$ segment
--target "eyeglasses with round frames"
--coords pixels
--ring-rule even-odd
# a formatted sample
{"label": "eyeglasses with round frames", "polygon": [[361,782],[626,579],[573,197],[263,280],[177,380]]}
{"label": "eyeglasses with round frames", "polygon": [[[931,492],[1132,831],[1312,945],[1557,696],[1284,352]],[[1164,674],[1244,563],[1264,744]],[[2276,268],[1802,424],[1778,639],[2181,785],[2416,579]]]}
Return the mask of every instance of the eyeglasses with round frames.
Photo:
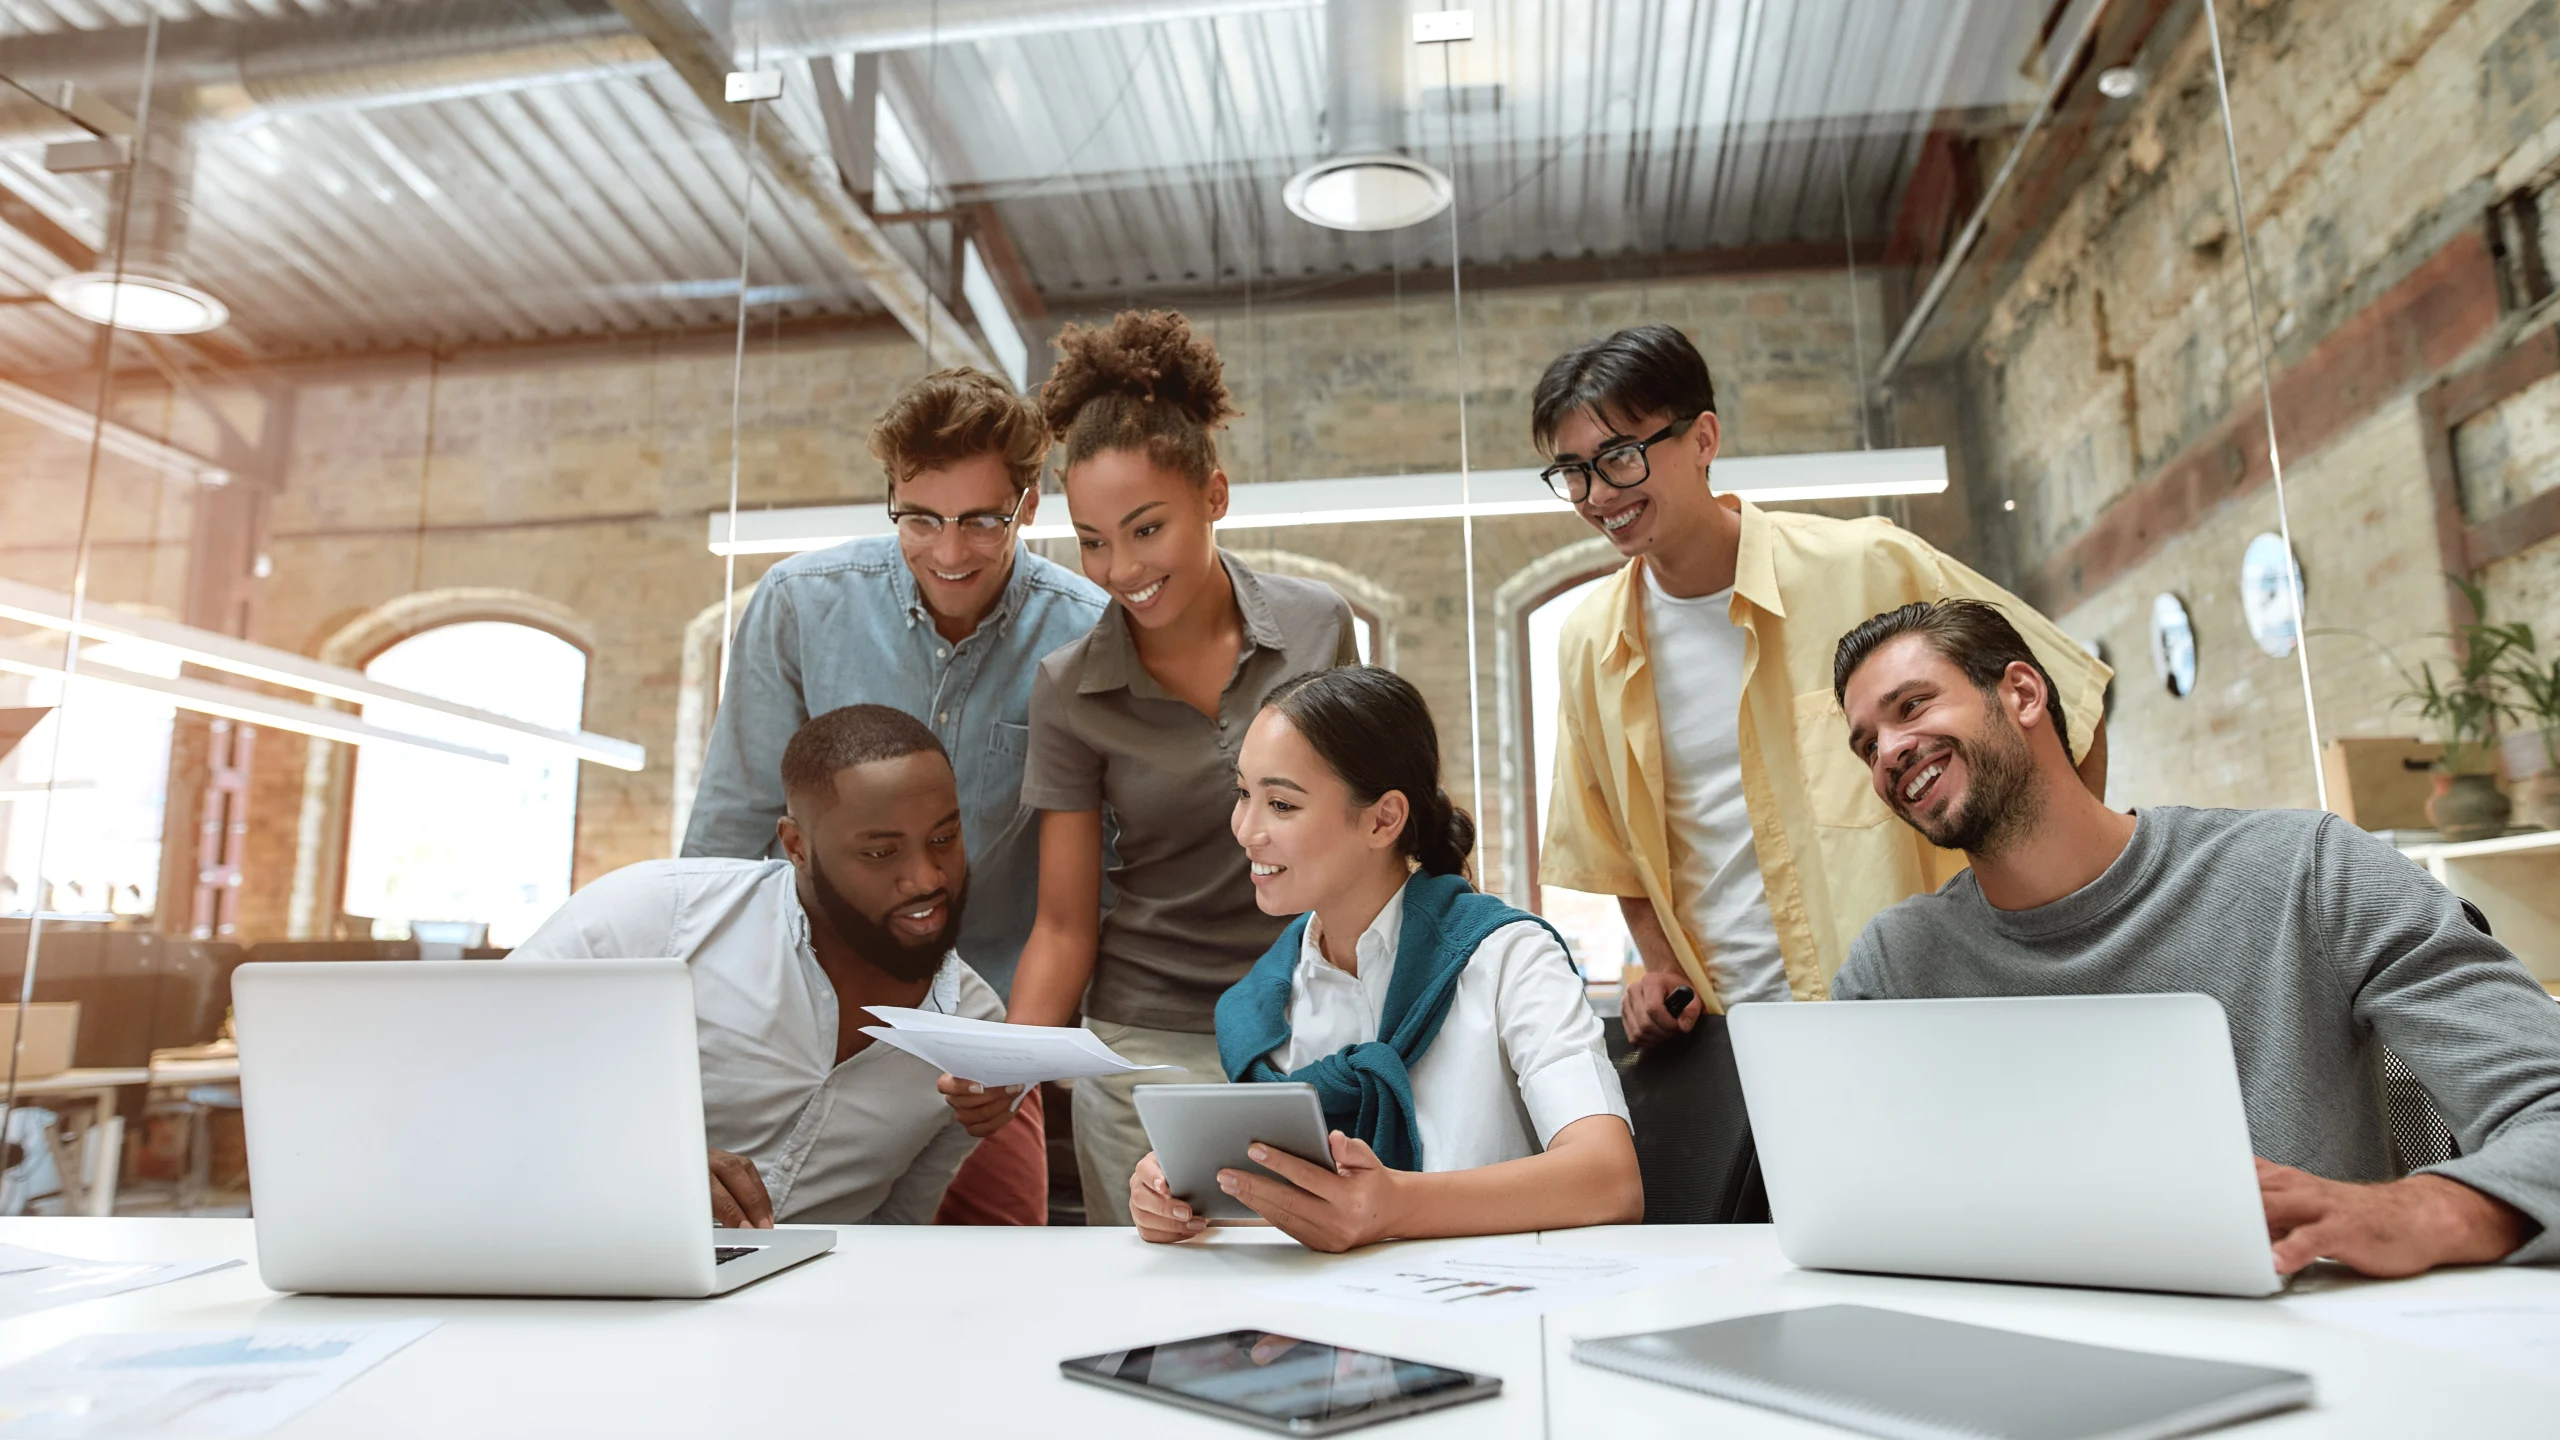
{"label": "eyeglasses with round frames", "polygon": [[1637,487],[1649,479],[1649,448],[1688,429],[1695,417],[1675,421],[1642,440],[1630,440],[1603,447],[1591,460],[1560,463],[1540,471],[1540,477],[1555,496],[1569,503],[1582,503],[1591,493],[1595,474],[1599,482],[1620,490]]}
{"label": "eyeglasses with round frames", "polygon": [[956,526],[963,542],[975,548],[994,548],[1016,523],[1030,491],[1026,487],[1009,511],[972,511],[956,516],[946,516],[927,509],[896,509],[889,514],[902,539],[917,544],[929,544],[939,538],[946,525]]}

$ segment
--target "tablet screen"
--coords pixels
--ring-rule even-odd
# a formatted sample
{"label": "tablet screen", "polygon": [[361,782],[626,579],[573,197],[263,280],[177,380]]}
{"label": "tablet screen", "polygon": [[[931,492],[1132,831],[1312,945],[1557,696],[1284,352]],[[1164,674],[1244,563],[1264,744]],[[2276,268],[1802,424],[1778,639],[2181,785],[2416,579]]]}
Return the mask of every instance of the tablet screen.
{"label": "tablet screen", "polygon": [[1281,1421],[1333,1419],[1365,1411],[1385,1402],[1467,1386],[1473,1377],[1464,1371],[1257,1331],[1241,1330],[1194,1339],[1080,1358],[1064,1363],[1099,1376],[1134,1383]]}

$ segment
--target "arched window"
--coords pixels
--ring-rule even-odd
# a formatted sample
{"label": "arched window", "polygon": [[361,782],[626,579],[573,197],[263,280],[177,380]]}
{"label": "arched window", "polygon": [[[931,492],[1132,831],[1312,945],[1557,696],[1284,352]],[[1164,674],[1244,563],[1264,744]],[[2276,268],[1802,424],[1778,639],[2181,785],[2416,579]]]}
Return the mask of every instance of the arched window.
{"label": "arched window", "polygon": [[1633,951],[1616,898],[1536,884],[1537,854],[1549,802],[1559,738],[1557,732],[1560,679],[1557,650],[1565,618],[1593,591],[1610,577],[1605,573],[1571,580],[1521,611],[1519,638],[1527,681],[1522,731],[1532,802],[1526,817],[1527,886],[1535,910],[1555,925],[1592,982],[1615,982]]}
{"label": "arched window", "polygon": [[[569,897],[574,856],[578,761],[566,755],[529,751],[500,764],[399,745],[365,746],[355,766],[347,834],[343,911],[376,919],[378,934],[403,932],[416,921],[486,922],[490,945],[513,946]],[[397,641],[363,668],[375,680],[552,728],[573,731],[581,726],[587,667],[586,652],[549,631],[518,623],[481,620],[444,624]],[[428,710],[375,701],[365,714],[406,730],[485,745],[487,732]]]}

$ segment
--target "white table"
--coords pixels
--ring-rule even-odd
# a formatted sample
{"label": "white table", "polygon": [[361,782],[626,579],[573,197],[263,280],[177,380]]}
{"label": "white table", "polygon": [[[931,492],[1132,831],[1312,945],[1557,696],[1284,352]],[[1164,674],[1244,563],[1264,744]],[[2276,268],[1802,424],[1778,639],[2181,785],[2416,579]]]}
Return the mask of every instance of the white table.
{"label": "white table", "polygon": [[122,1163],[124,1124],[117,1112],[118,1091],[126,1087],[149,1082],[152,1074],[147,1068],[70,1069],[40,1078],[22,1078],[15,1089],[19,1104],[45,1107],[60,1117],[46,1128],[45,1139],[53,1157],[66,1211],[76,1215],[107,1216],[113,1213]]}
{"label": "white table", "polygon": [[[1690,1323],[1787,1306],[1850,1300],[2091,1342],[2289,1366],[2317,1376],[2318,1407],[2258,1423],[2247,1436],[2548,1437],[2560,1432],[2560,1386],[2313,1321],[2281,1304],[1813,1273],[1787,1267],[1766,1227],[1635,1227],[1520,1238],[1555,1246],[1724,1255],[1725,1265],[1679,1282],[1504,1327],[1420,1322],[1260,1298],[1257,1286],[1340,1263],[1261,1236],[1186,1247],[1146,1247],[1125,1230],[851,1228],[834,1254],[727,1297],[695,1302],[280,1297],[246,1267],[0,1323],[0,1365],[26,1358],[77,1334],[429,1317],[443,1325],[278,1433],[288,1437],[813,1436],[1240,1437],[1254,1432],[1062,1380],[1061,1357],[1244,1326],[1270,1328],[1501,1375],[1504,1396],[1379,1430],[1400,1440],[1559,1436],[1837,1436],[1839,1431],[1574,1364],[1571,1338]],[[250,1221],[31,1219],[0,1221],[0,1241],[96,1258],[250,1257]],[[2482,1269],[2403,1282],[2410,1294],[2560,1294],[2560,1272]]]}

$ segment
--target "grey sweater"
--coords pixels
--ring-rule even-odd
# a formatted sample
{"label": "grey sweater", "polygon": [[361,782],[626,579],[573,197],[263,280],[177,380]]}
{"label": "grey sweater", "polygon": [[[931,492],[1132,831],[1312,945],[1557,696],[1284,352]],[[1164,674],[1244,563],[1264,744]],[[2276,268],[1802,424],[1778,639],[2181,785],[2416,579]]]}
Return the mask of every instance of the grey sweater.
{"label": "grey sweater", "polygon": [[2327,812],[2159,808],[2141,810],[2131,844],[2097,880],[2053,904],[2017,912],[1992,908],[1969,872],[1882,912],[1866,927],[1832,986],[1835,999],[2194,992],[2215,997],[2228,1015],[2253,1146],[2260,1156],[2339,1181],[2394,1179],[2396,1168],[2382,1101],[2381,1054],[2385,1044],[2410,1068],[2459,1141],[2461,1156],[2432,1170],[2509,1203],[2542,1227],[2510,1259],[2560,1262],[2560,1009],[2504,947],[2471,926],[2451,893],[2386,844]]}

